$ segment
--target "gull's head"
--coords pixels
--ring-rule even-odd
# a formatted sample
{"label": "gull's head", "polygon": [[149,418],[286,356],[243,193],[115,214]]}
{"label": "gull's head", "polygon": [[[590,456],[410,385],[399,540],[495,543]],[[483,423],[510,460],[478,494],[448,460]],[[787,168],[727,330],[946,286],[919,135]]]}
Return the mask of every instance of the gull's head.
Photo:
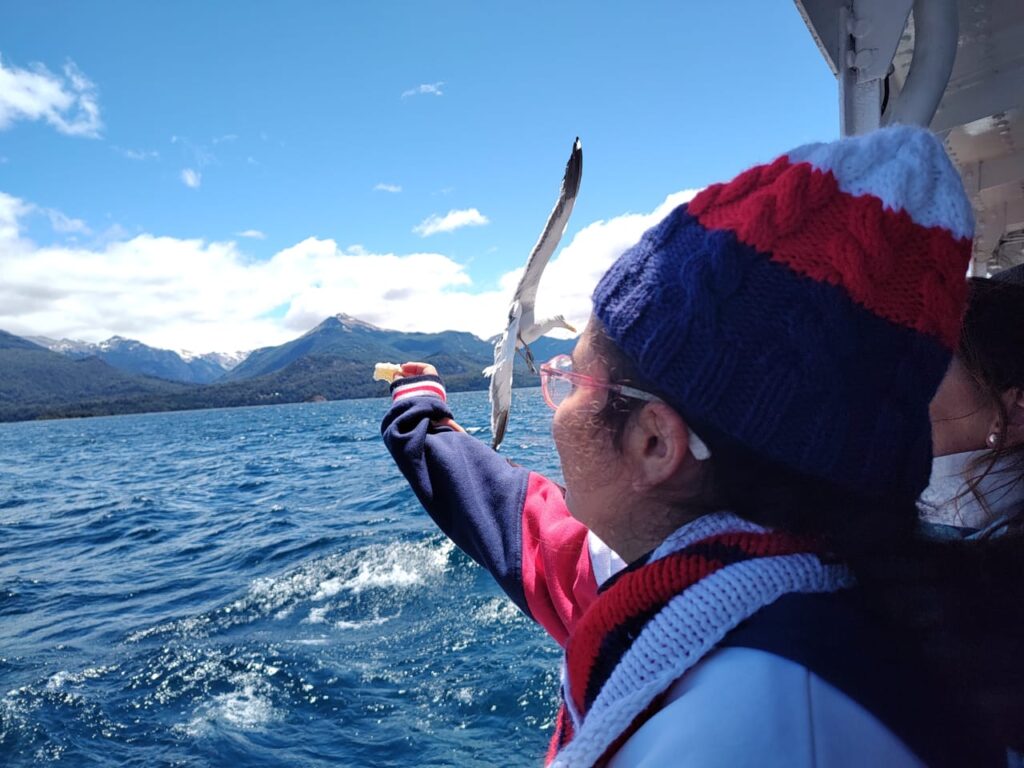
{"label": "gull's head", "polygon": [[563,315],[557,315],[552,318],[553,322],[553,327],[563,328],[573,333],[577,333],[577,329],[567,321]]}

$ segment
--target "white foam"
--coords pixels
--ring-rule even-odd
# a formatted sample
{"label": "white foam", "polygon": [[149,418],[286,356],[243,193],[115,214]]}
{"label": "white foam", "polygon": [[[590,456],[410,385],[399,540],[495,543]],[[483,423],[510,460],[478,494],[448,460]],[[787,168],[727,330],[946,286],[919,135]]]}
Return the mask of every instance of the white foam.
{"label": "white foam", "polygon": [[315,608],[311,610],[309,616],[305,619],[303,623],[318,624],[326,623],[326,615],[329,610],[329,607],[321,607],[319,608]]}
{"label": "white foam", "polygon": [[236,686],[234,690],[214,696],[211,700],[201,705],[190,722],[184,726],[179,726],[187,735],[194,738],[207,735],[214,724],[225,726],[240,730],[257,730],[274,721],[280,719],[281,714],[273,705],[270,686],[262,678],[252,673],[242,673],[232,677],[231,682]]}
{"label": "white foam", "polygon": [[494,624],[504,625],[520,620],[522,616],[516,607],[509,599],[496,597],[489,600],[476,608],[473,613],[473,620],[479,624],[496,625]]}
{"label": "white foam", "polygon": [[95,679],[107,673],[118,669],[116,665],[91,667],[76,673],[65,670],[59,671],[51,676],[47,681],[45,688],[49,691],[57,691],[63,689],[67,684],[78,685],[87,680]]}
{"label": "white foam", "polygon": [[[270,617],[285,619],[302,602],[325,602],[342,593],[357,595],[371,589],[402,591],[420,587],[438,579],[446,572],[454,546],[449,540],[433,538],[416,542],[394,542],[384,545],[371,545],[305,562],[292,571],[280,575],[253,580],[246,595],[215,611],[166,623],[131,633],[127,638],[129,642],[139,642],[158,635],[171,634],[193,638],[207,636],[212,632]],[[311,610],[308,621],[315,624],[318,615]]]}
{"label": "white foam", "polygon": [[314,638],[304,638],[292,640],[290,642],[297,645],[318,646],[323,646],[328,644],[329,638],[325,636]]}
{"label": "white foam", "polygon": [[51,691],[60,689],[64,687],[65,683],[71,680],[73,681],[75,676],[71,672],[65,671],[59,671],[49,678],[46,684],[46,689]]}
{"label": "white foam", "polygon": [[311,598],[314,601],[321,601],[334,596],[340,592],[344,586],[344,581],[340,578],[332,578],[321,582],[317,591]]}
{"label": "white foam", "polygon": [[392,617],[385,617],[375,616],[374,618],[363,621],[350,621],[340,620],[335,622],[333,626],[338,629],[348,630],[374,626],[378,626],[391,620]]}
{"label": "white foam", "polygon": [[445,539],[440,545],[430,541],[413,542],[395,542],[385,545],[373,545],[305,563],[296,570],[282,576],[260,579],[253,582],[248,595],[224,610],[244,610],[256,608],[265,615],[297,601],[323,602],[343,592],[358,594],[370,588],[394,589],[399,590],[421,585],[445,573],[454,545]]}
{"label": "white foam", "polygon": [[361,564],[358,573],[343,587],[356,594],[371,588],[405,588],[423,583],[423,578],[417,570],[408,568],[404,563],[393,563],[388,565]]}
{"label": "white foam", "polygon": [[223,720],[232,725],[244,729],[254,729],[274,719],[276,715],[273,707],[269,699],[258,695],[251,686],[246,686],[243,690],[219,695],[214,700],[214,708]]}

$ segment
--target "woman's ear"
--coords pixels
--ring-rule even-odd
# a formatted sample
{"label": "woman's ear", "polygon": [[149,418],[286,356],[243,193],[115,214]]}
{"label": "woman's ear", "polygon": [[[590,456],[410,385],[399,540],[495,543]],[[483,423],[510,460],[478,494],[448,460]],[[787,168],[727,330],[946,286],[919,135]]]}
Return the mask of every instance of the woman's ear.
{"label": "woman's ear", "polygon": [[[1013,387],[1004,392],[1002,397],[1007,416],[1007,424],[1003,427],[1005,434],[1002,444],[1006,448],[1024,443],[1024,389]],[[998,423],[994,425],[994,430],[998,429]]]}
{"label": "woman's ear", "polygon": [[634,483],[646,487],[658,486],[678,476],[681,469],[689,462],[694,464],[698,463],[690,453],[688,427],[678,413],[665,403],[653,402],[647,404],[630,420],[623,443],[625,453],[633,469]]}

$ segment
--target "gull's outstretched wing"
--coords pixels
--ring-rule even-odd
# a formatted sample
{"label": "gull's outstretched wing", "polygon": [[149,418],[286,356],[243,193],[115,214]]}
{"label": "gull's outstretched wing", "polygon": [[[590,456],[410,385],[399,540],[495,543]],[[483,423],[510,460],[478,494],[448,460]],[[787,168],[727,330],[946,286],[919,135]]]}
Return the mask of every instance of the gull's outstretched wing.
{"label": "gull's outstretched wing", "polygon": [[518,301],[513,301],[509,314],[509,325],[494,347],[494,363],[483,370],[484,375],[490,377],[489,396],[491,411],[492,448],[497,449],[503,440],[511,404],[512,384],[515,350],[522,308]]}
{"label": "gull's outstretched wing", "polygon": [[541,276],[550,258],[556,249],[569,220],[579,190],[582,173],[582,147],[580,139],[576,137],[565,171],[559,197],[537,242],[531,252],[524,273],[513,297],[520,302],[523,308],[523,314],[532,322],[534,304]]}

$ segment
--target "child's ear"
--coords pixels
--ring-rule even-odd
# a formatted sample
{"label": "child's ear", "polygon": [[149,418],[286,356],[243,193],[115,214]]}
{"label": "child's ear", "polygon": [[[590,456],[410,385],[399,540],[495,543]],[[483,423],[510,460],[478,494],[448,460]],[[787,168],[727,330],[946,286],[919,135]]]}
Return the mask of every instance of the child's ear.
{"label": "child's ear", "polygon": [[637,479],[644,487],[654,487],[676,479],[680,470],[685,465],[697,466],[698,461],[691,452],[689,428],[677,412],[664,402],[648,403],[637,413],[630,426],[625,447],[630,459],[638,471]]}
{"label": "child's ear", "polygon": [[1012,446],[1024,443],[1024,388],[1013,387],[1003,393],[1003,403],[1006,410],[1008,422],[1005,426],[1005,433],[1004,446]]}
{"label": "child's ear", "polygon": [[1004,391],[1001,398],[1006,411],[1008,422],[1008,426],[1016,426],[1020,427],[1024,426],[1024,389],[1016,387],[1012,387]]}

